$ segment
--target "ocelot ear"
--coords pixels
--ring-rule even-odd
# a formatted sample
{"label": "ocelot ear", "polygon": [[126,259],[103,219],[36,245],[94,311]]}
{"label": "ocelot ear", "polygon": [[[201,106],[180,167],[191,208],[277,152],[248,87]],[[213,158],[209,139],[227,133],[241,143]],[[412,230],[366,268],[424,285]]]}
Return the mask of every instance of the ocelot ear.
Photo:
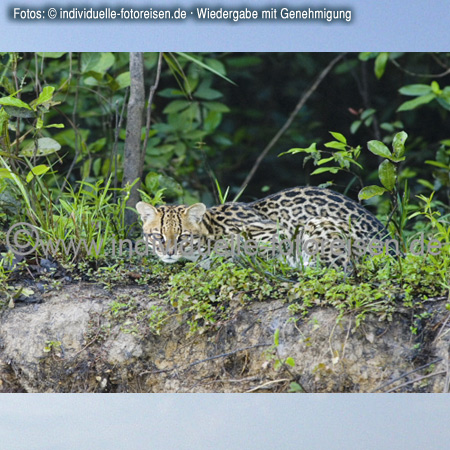
{"label": "ocelot ear", "polygon": [[144,223],[155,219],[157,213],[157,209],[153,206],[147,203],[141,201],[136,204],[136,209],[141,216],[141,218]]}
{"label": "ocelot ear", "polygon": [[187,208],[186,215],[189,221],[193,223],[197,224],[201,222],[206,211],[206,206],[202,203],[197,203]]}

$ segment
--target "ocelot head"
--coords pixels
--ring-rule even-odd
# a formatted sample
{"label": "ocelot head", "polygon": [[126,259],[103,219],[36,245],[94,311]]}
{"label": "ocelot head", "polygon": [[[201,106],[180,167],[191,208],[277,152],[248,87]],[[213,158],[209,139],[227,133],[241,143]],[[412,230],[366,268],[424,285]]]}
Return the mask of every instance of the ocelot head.
{"label": "ocelot head", "polygon": [[150,247],[163,262],[168,263],[172,263],[176,262],[182,257],[195,260],[198,253],[196,250],[199,244],[199,239],[208,232],[202,222],[206,211],[206,207],[203,203],[198,203],[188,207],[183,205],[175,206],[167,205],[156,207],[144,202],[138,202],[136,208],[141,217],[143,224],[143,231],[144,237]]}

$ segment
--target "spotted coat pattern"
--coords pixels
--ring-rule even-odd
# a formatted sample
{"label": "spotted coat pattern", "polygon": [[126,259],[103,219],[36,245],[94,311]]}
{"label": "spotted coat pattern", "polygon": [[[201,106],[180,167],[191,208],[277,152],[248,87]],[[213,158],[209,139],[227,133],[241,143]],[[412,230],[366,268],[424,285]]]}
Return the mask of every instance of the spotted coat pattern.
{"label": "spotted coat pattern", "polygon": [[[325,242],[337,239],[358,240],[368,243],[374,239],[381,240],[387,237],[387,231],[381,222],[361,205],[341,194],[327,189],[314,187],[294,187],[277,193],[251,203],[228,203],[207,209],[202,203],[189,206],[163,206],[155,208],[142,202],[138,203],[137,208],[142,217],[144,234],[148,236],[155,236],[171,246],[187,235],[193,236],[195,244],[208,240],[212,241],[238,234],[248,239],[258,240],[269,243],[275,236],[282,236],[292,240],[300,238],[302,253],[291,257],[289,261],[291,265],[299,266],[299,262],[308,264],[313,261],[310,252],[303,251],[311,240]],[[324,245],[320,252],[320,260],[326,264],[347,264],[349,259],[345,254],[337,255]],[[174,262],[182,256],[177,251],[169,255],[156,252],[164,262]]]}

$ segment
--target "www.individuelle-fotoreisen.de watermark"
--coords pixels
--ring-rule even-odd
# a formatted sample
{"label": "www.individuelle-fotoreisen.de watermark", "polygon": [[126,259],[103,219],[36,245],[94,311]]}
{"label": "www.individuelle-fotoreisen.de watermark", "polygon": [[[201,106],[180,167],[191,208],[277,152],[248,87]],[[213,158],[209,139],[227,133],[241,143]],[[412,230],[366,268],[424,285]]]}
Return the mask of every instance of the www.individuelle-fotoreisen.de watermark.
{"label": "www.individuelle-fotoreisen.de watermark", "polygon": [[[161,256],[175,255],[188,258],[199,255],[206,256],[234,257],[242,255],[253,257],[257,255],[294,257],[301,254],[313,257],[322,255],[326,252],[330,252],[333,256],[346,255],[359,257],[368,254],[372,256],[386,253],[395,254],[401,254],[399,241],[395,239],[373,239],[369,241],[362,239],[303,239],[299,236],[292,240],[287,239],[280,236],[273,236],[269,242],[258,239],[244,239],[239,235],[233,235],[226,239],[211,240],[194,238],[192,234],[173,242],[165,241],[159,236],[148,235],[143,238],[136,240],[112,238],[109,242],[109,252],[114,256],[148,256],[149,252],[155,253]],[[98,238],[88,241],[84,239],[42,239],[38,228],[26,222],[21,222],[11,226],[6,235],[6,241],[7,247],[13,254],[23,256],[29,255],[37,251],[47,257],[61,254],[77,256],[81,252],[90,256],[98,257],[104,253],[106,244],[104,239]],[[424,233],[420,233],[418,237],[411,239],[407,246],[407,250],[413,255],[420,256],[427,254],[438,255],[446,246],[434,238],[425,238]]]}

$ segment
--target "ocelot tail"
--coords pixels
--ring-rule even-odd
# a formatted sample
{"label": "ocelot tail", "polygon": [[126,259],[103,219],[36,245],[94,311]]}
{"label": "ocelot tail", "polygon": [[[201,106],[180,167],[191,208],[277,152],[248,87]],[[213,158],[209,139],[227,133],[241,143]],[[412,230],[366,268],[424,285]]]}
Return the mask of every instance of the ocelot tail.
{"label": "ocelot tail", "polygon": [[227,203],[207,209],[204,204],[198,203],[191,206],[165,206],[155,207],[141,201],[135,206],[142,218],[144,235],[158,256],[166,263],[173,263],[184,257],[191,260],[209,256],[213,252],[221,256],[234,256],[236,252],[278,256],[285,255],[292,266],[307,265],[319,261],[326,265],[347,265],[354,257],[358,258],[367,253],[380,253],[383,249],[382,241],[389,236],[383,224],[361,205],[343,195],[327,189],[314,187],[294,187],[250,203]]}

